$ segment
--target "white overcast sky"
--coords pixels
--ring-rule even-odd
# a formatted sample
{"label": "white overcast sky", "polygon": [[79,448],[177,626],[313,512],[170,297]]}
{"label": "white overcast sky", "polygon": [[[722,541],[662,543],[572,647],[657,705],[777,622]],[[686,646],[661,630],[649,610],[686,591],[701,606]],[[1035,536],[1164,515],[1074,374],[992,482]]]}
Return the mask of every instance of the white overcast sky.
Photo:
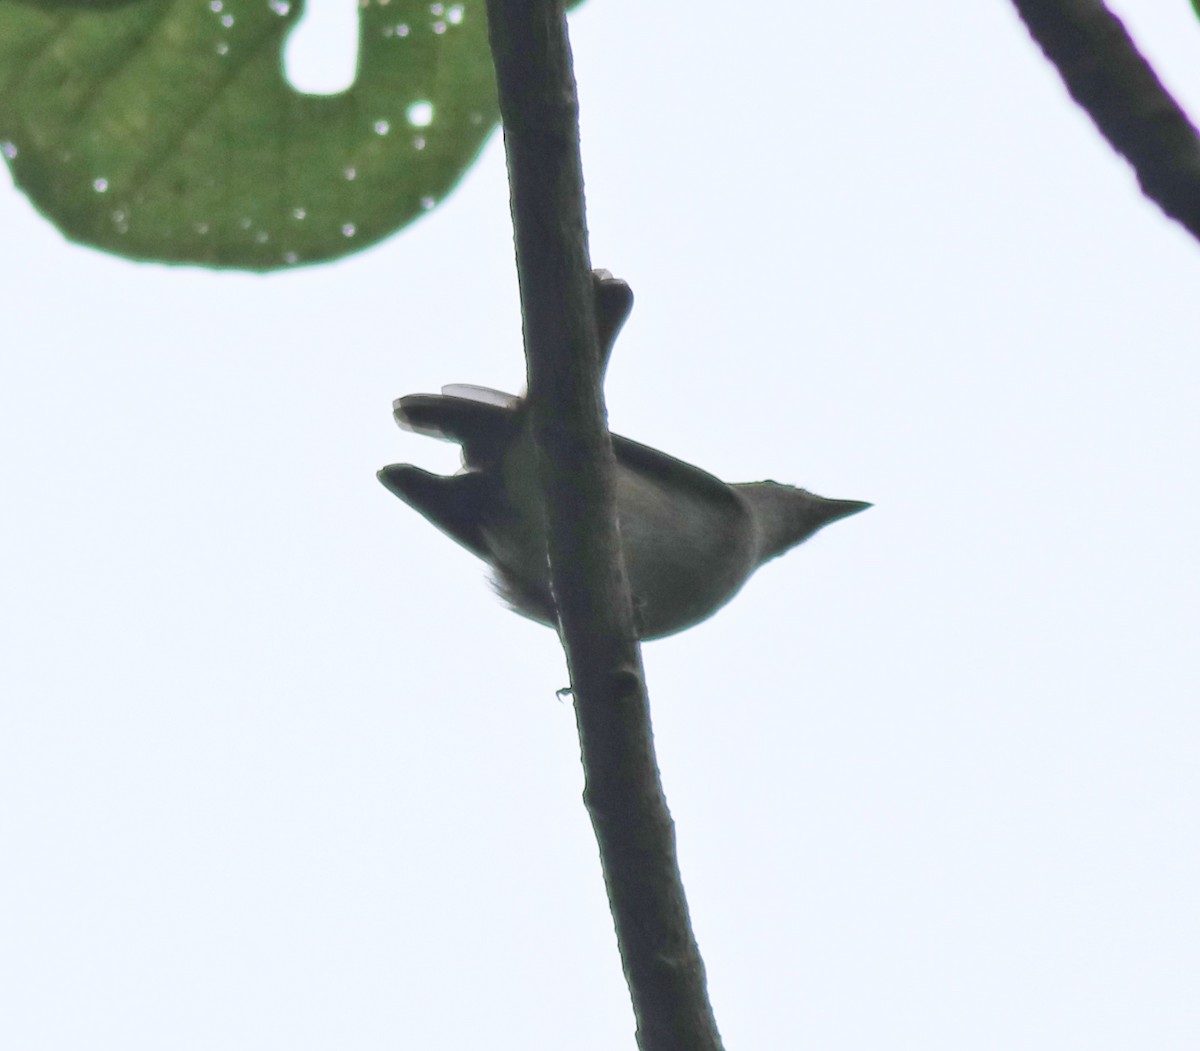
{"label": "white overcast sky", "polygon": [[[1064,91],[1004,0],[770,5],[592,0],[573,19],[594,261],[631,281],[639,300],[614,357],[608,390],[612,428],[733,480],[773,478],[877,505],[762,570],[734,603],[703,626],[645,649],[658,746],[696,926],[727,1047],[834,1051],[1190,1051],[1200,1045],[1200,672],[1200,495],[1200,246],[1160,216]],[[586,813],[563,662],[555,635],[504,610],[475,561],[379,486],[373,472],[390,461],[453,470],[456,450],[395,429],[390,400],[455,381],[518,389],[524,376],[502,150],[497,136],[455,194],[417,227],[343,264],[266,277],[134,265],[68,244],[3,180],[0,395],[0,1047],[20,1051],[373,1051],[392,1048],[604,1051],[633,1047],[632,1023]],[[1181,99],[1200,114],[1200,27],[1185,0],[1126,0],[1131,27]]]}

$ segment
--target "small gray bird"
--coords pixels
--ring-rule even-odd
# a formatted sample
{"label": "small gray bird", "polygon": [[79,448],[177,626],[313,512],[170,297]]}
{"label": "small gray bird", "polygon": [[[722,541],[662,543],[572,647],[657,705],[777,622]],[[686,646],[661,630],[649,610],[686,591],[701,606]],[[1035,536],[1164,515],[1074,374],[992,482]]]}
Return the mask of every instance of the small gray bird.
{"label": "small gray bird", "polygon": [[[866,502],[825,499],[803,490],[772,481],[729,485],[698,468],[636,442],[614,435],[617,514],[639,638],[652,639],[672,634],[703,621],[732,598],[759,566],[807,539],[824,526],[872,506]],[[492,566],[496,588],[516,612],[554,628],[558,624],[548,576],[546,533],[535,448],[530,431],[528,409],[523,399],[486,388],[457,385],[445,387],[441,395],[417,394],[396,400],[393,415],[403,428],[461,444],[464,470],[453,476],[437,476],[410,465],[391,465],[377,474],[383,484],[453,539]],[[632,310],[633,295],[627,283],[602,270],[592,272],[596,327],[603,374],[617,336]]]}
{"label": "small gray bird", "polygon": [[[698,468],[634,441],[614,435],[617,513],[639,638],[652,639],[676,633],[706,619],[735,595],[758,567],[812,536],[825,525],[871,507],[867,502],[827,499],[775,481],[728,484]],[[549,626],[558,625],[548,577],[544,517],[540,504],[536,451],[530,434],[527,407],[522,399],[485,388],[457,385],[445,387],[440,395],[414,394],[394,402],[394,417],[406,429],[461,444],[464,470],[453,476],[437,476],[411,465],[389,465],[377,474],[383,484],[453,539],[492,566],[496,588],[515,611]]]}

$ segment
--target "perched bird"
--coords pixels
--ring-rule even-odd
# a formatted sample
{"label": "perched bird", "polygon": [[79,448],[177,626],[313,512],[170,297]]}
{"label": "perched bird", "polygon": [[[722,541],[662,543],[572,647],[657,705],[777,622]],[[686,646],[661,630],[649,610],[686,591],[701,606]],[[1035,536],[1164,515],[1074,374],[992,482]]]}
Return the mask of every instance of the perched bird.
{"label": "perched bird", "polygon": [[[618,523],[639,638],[652,639],[672,634],[701,622],[730,600],[759,566],[804,541],[826,525],[872,506],[866,502],[828,499],[773,481],[729,485],[700,469],[647,446],[613,435]],[[439,395],[415,394],[396,400],[393,415],[403,428],[456,442],[462,447],[464,470],[453,476],[437,476],[411,465],[390,465],[378,473],[379,481],[453,539],[492,566],[496,588],[515,611],[552,627],[558,624],[548,574],[546,530],[528,405],[518,397],[482,387],[451,385]],[[630,286],[603,270],[595,270],[593,286],[597,335],[603,373],[617,335],[633,308]]]}
{"label": "perched bird", "polygon": [[[702,470],[645,445],[614,435],[617,514],[639,638],[651,639],[673,634],[704,620],[731,599],[760,565],[806,540],[825,525],[870,507],[867,502],[825,499],[798,488],[770,481],[729,485]],[[453,476],[439,476],[407,464],[387,466],[377,476],[385,486],[457,542],[491,565],[498,592],[517,612],[552,627],[558,625],[549,582],[536,453],[528,424],[528,411],[523,399],[485,388],[453,384],[439,395],[415,394],[396,400],[393,412],[401,427],[461,444],[465,470]]]}

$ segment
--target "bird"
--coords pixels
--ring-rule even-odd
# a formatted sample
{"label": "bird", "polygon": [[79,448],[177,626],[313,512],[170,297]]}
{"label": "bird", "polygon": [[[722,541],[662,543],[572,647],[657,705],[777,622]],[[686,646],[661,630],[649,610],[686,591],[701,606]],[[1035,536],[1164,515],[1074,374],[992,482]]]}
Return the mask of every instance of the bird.
{"label": "bird", "polygon": [[[639,640],[654,640],[699,624],[727,603],[760,566],[808,539],[825,526],[873,506],[864,501],[828,499],[796,487],[772,481],[728,484],[699,468],[646,445],[613,434],[617,518]],[[528,400],[486,387],[458,384],[443,387],[441,394],[413,394],[395,400],[392,413],[401,428],[460,444],[464,469],[452,476],[436,475],[409,464],[393,464],[378,471],[378,478],[387,489],[492,568],[494,587],[515,612],[554,628],[558,623],[549,577],[546,525]],[[633,296],[628,284],[604,270],[594,270],[593,281],[596,328],[602,376],[617,336],[632,310]]]}
{"label": "bird", "polygon": [[[830,499],[775,481],[727,484],[706,471],[646,445],[613,434],[617,517],[639,639],[649,640],[671,635],[701,622],[727,603],[761,565],[800,544],[826,525],[873,506],[863,501]],[[393,464],[377,472],[383,485],[455,541],[490,565],[496,590],[515,611],[535,621],[557,628],[546,553],[546,530],[527,400],[503,392],[469,385],[449,385],[439,394],[412,394],[394,401],[394,417],[404,429],[456,442],[462,447],[463,471],[451,476],[436,475],[409,464]]]}

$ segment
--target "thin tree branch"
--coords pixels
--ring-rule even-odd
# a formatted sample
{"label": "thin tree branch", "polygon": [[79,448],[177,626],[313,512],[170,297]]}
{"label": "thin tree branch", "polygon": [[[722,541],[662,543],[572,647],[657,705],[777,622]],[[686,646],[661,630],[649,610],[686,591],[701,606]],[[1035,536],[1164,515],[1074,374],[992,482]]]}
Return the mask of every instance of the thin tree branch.
{"label": "thin tree branch", "polygon": [[585,801],[597,838],[624,969],[631,990],[641,1051],[719,1051],[721,1044],[707,996],[704,969],[691,928],[676,856],[674,827],[666,806],[653,747],[648,703],[615,517],[614,463],[601,390],[601,368],[584,211],[577,100],[562,0],[488,0],[489,35],[496,68],[508,163],[535,440],[542,454],[541,475],[546,501],[551,577],[574,694],[585,777]]}
{"label": "thin tree branch", "polygon": [[1164,212],[1200,239],[1200,137],[1185,113],[1165,89],[1120,22],[1100,0],[1013,0],[1014,5],[1037,43],[1058,70],[1074,100],[1082,106],[1111,145],[1133,165],[1144,194],[1158,204]]}

